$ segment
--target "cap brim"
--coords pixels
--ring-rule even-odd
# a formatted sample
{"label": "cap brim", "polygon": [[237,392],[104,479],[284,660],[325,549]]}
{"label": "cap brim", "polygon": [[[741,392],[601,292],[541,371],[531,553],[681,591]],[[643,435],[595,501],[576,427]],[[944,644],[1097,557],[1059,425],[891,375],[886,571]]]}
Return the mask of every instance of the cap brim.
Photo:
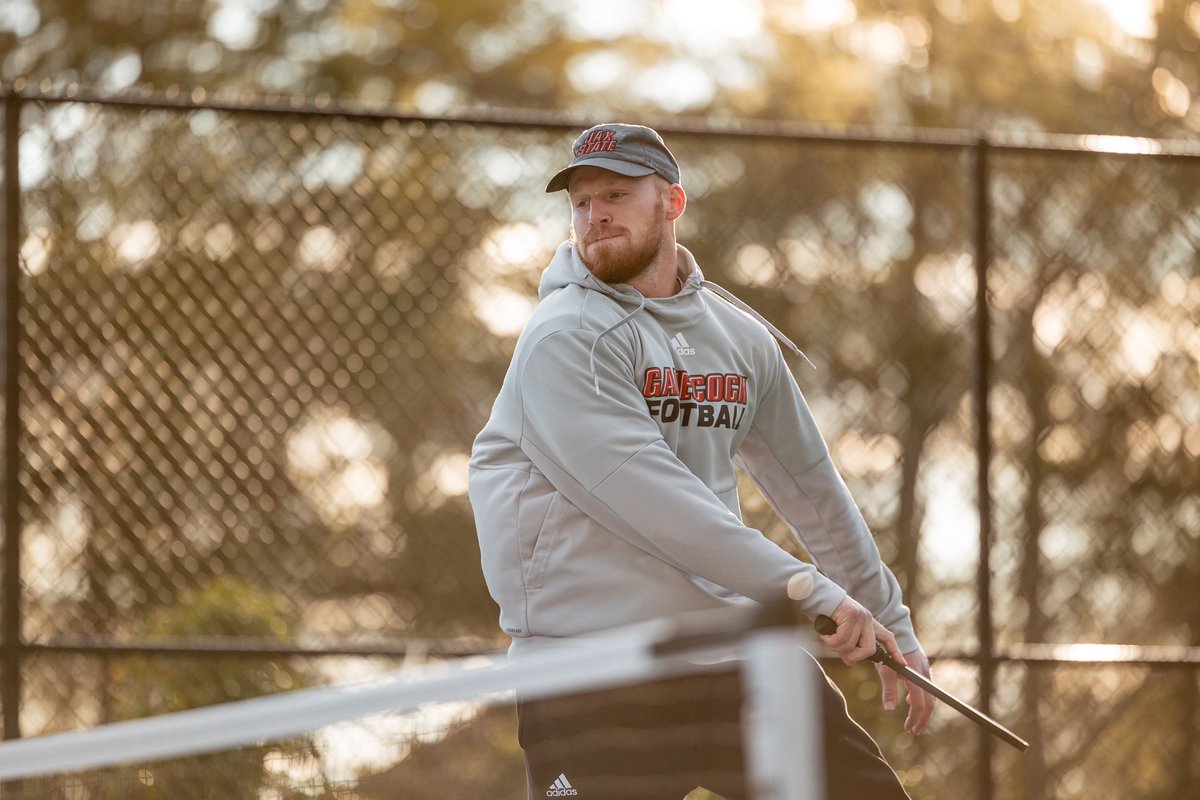
{"label": "cap brim", "polygon": [[580,167],[596,167],[629,177],[642,177],[657,172],[652,168],[622,160],[603,158],[591,158],[571,165],[557,173],[548,183],[545,192],[550,193],[560,191],[568,188],[570,173]]}

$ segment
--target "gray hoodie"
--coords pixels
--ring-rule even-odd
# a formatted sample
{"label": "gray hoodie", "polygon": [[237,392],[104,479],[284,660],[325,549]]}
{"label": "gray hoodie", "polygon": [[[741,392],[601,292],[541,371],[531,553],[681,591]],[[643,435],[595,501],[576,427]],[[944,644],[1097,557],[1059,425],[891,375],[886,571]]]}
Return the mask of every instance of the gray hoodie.
{"label": "gray hoodie", "polygon": [[[839,474],[773,335],[795,347],[753,311],[704,278],[689,251],[677,248],[682,291],[667,298],[646,298],[629,285],[599,282],[581,262],[572,244],[562,244],[543,275],[539,292],[541,301],[522,334],[488,422],[475,439],[468,481],[487,585],[500,610],[500,627],[513,638],[513,655],[613,627],[691,611],[781,598],[796,575],[809,573],[816,588],[800,605],[806,614],[831,614],[848,592],[895,635],[904,653],[918,646],[896,579],[882,562],[870,532]],[[745,468],[821,570],[794,557],[741,521],[734,462]]]}

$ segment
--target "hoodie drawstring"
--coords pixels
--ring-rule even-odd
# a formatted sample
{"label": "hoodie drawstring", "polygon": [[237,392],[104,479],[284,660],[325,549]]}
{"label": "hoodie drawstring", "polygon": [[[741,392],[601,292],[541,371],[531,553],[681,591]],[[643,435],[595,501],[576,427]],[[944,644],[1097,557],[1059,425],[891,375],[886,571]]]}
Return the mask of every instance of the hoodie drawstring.
{"label": "hoodie drawstring", "polygon": [[589,354],[589,364],[594,383],[595,392],[598,397],[600,394],[600,390],[597,370],[595,356],[596,349],[602,338],[617,328],[625,324],[645,308],[646,298],[639,293],[639,305],[621,319],[599,333],[594,342]]}
{"label": "hoodie drawstring", "polygon": [[[715,283],[701,279],[700,285],[749,315],[760,323],[779,341],[801,358],[813,369],[817,369],[815,365],[800,348],[776,327],[753,308],[727,290]],[[589,353],[589,366],[596,395],[600,395],[599,377],[596,362],[596,350],[602,339],[613,331],[632,320],[636,315],[645,309],[646,297],[637,292],[639,299],[637,307],[599,333],[593,343]]]}
{"label": "hoodie drawstring", "polygon": [[766,327],[776,338],[804,360],[811,368],[816,369],[815,364],[791,340],[753,308],[719,285],[703,279],[700,284],[733,305],[751,316]]}

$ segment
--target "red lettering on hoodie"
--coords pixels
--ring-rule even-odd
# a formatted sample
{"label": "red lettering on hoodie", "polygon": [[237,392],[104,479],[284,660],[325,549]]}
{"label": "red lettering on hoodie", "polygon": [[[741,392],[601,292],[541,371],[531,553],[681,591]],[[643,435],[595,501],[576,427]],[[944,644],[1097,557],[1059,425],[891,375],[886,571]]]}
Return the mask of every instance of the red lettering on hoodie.
{"label": "red lettering on hoodie", "polygon": [[691,374],[686,371],[667,367],[651,367],[646,369],[643,382],[642,393],[645,398],[673,397],[681,400],[714,403],[732,403],[745,405],[748,401],[748,376],[732,373]]}

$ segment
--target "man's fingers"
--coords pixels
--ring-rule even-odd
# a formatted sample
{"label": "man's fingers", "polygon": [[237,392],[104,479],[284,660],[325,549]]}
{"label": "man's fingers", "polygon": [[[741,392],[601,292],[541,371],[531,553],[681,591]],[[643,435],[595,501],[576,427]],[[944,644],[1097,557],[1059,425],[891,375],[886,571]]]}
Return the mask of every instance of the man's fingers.
{"label": "man's fingers", "polygon": [[918,735],[923,732],[927,725],[931,716],[935,702],[935,698],[923,689],[906,681],[907,698],[909,707],[904,726],[906,731],[914,735]]}
{"label": "man's fingers", "polygon": [[876,640],[872,626],[864,626],[849,651],[843,654],[843,660],[848,664],[854,664],[875,654],[876,650]]}
{"label": "man's fingers", "polygon": [[879,643],[883,645],[886,652],[897,662],[903,666],[909,666],[908,661],[899,646],[893,634],[876,621],[874,624],[875,630],[875,636]]}
{"label": "man's fingers", "polygon": [[[906,654],[901,651],[894,635],[875,619],[869,611],[847,596],[831,616],[838,628],[833,634],[821,636],[822,642],[839,655],[845,664],[851,665],[876,654],[877,646],[881,646],[895,662],[929,678],[930,670],[928,659],[920,648]],[[904,726],[906,731],[917,736],[926,728],[936,702],[935,697],[916,684],[905,679],[906,698],[909,706]],[[882,688],[882,702],[885,710],[892,711],[898,704],[899,678],[896,672],[878,664]]]}
{"label": "man's fingers", "polygon": [[838,632],[831,637],[828,644],[841,658],[845,664],[851,665],[869,657],[875,653],[876,643],[872,621],[869,617],[865,620],[857,617],[843,623],[839,622]]}
{"label": "man's fingers", "polygon": [[875,621],[871,613],[851,598],[847,596],[831,616],[837,626],[836,633],[822,637],[823,642],[840,657],[845,664],[850,665],[874,655],[876,648]]}
{"label": "man's fingers", "polygon": [[882,687],[882,705],[885,711],[891,711],[896,708],[898,693],[898,676],[894,671],[882,665],[877,665]]}
{"label": "man's fingers", "polygon": [[[914,735],[918,735],[924,731],[930,719],[936,704],[936,698],[930,693],[910,682],[905,681],[908,703],[909,707],[905,722],[905,729]],[[931,678],[931,672],[928,660],[920,650],[907,654],[910,668],[927,678]]]}
{"label": "man's fingers", "polygon": [[[894,635],[875,619],[864,607],[847,597],[831,616],[838,628],[833,634],[821,636],[822,641],[839,656],[845,664],[851,665],[876,654],[877,646],[881,646],[899,665],[908,667],[928,678],[930,674],[929,663],[921,649],[906,654],[901,651]],[[934,697],[919,686],[905,680],[906,695],[909,706],[905,722],[905,730],[916,736],[926,728],[936,702]],[[882,703],[885,710],[892,711],[897,707],[899,690],[899,675],[889,668],[878,665],[882,688]]]}

